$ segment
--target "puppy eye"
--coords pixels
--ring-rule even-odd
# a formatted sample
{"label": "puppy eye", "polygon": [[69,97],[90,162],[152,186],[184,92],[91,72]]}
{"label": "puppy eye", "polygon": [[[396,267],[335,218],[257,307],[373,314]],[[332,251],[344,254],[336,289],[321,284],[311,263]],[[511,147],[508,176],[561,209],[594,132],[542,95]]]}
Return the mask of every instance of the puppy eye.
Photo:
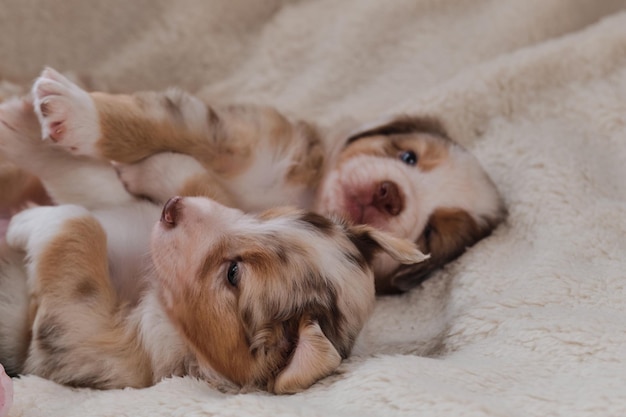
{"label": "puppy eye", "polygon": [[227,273],[227,279],[230,285],[234,287],[238,286],[239,278],[239,267],[238,262],[234,261],[231,261],[228,268]]}
{"label": "puppy eye", "polygon": [[418,158],[415,152],[409,150],[401,153],[399,157],[400,157],[400,160],[408,165],[412,166],[416,165]]}

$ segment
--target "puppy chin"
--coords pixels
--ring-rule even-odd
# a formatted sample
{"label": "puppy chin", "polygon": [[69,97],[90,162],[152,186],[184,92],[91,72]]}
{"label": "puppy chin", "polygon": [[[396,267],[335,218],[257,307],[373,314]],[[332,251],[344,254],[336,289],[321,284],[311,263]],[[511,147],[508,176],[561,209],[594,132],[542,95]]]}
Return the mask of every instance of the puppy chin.
{"label": "puppy chin", "polygon": [[174,253],[179,251],[178,239],[179,231],[174,229],[162,220],[159,220],[153,227],[150,242],[150,251],[154,267],[160,272],[156,275],[163,280],[172,280],[173,276],[177,275],[176,271],[177,267],[173,262],[175,258]]}

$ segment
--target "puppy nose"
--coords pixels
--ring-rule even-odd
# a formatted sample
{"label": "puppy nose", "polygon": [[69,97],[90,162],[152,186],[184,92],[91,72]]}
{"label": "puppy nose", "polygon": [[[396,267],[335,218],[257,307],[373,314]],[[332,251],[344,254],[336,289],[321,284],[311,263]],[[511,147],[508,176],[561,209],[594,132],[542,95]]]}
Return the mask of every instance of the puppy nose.
{"label": "puppy nose", "polygon": [[182,197],[176,196],[169,199],[165,204],[162,211],[161,217],[160,221],[170,227],[175,227],[179,219],[180,215],[180,202],[182,199]]}
{"label": "puppy nose", "polygon": [[398,215],[403,210],[403,200],[398,187],[393,181],[383,181],[375,187],[372,201],[372,205],[380,211],[382,211],[394,216]]}

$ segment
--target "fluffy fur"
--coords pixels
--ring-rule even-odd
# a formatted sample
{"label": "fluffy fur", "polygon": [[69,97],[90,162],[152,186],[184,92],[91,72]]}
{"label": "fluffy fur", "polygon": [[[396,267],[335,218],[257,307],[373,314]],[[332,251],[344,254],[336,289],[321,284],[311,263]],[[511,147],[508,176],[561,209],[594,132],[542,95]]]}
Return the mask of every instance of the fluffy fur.
{"label": "fluffy fur", "polygon": [[272,108],[253,106],[211,107],[197,98],[177,90],[120,95],[86,92],[52,69],[46,69],[34,85],[35,109],[42,121],[43,135],[74,154],[119,162],[119,173],[130,192],[163,202],[172,195],[199,195],[212,197],[227,205],[247,211],[257,211],[286,204],[294,205],[325,214],[337,214],[356,224],[368,224],[399,237],[411,240],[432,257],[420,265],[404,266],[384,254],[374,261],[377,291],[382,292],[404,291],[423,281],[431,272],[459,256],[467,248],[490,233],[503,218],[505,210],[495,186],[472,155],[450,139],[438,120],[416,117],[398,117],[365,126],[347,135],[326,131],[308,122],[290,119]]}
{"label": "fluffy fur", "polygon": [[[31,101],[15,99],[0,106],[0,149],[8,159],[40,178],[57,205],[28,208],[12,217],[0,258],[0,360],[11,373],[32,373],[68,385],[100,388],[145,387],[171,375],[189,375],[236,388],[259,388],[280,394],[300,391],[334,371],[349,353],[374,304],[373,259],[381,251],[403,263],[419,262],[426,258],[411,242],[396,238],[368,226],[354,226],[295,208],[274,208],[253,216],[203,197],[173,197],[162,206],[128,194],[109,163],[71,154],[53,142],[42,140]],[[52,122],[50,109],[35,98],[43,124]],[[49,124],[46,133],[55,135],[62,126]]]}

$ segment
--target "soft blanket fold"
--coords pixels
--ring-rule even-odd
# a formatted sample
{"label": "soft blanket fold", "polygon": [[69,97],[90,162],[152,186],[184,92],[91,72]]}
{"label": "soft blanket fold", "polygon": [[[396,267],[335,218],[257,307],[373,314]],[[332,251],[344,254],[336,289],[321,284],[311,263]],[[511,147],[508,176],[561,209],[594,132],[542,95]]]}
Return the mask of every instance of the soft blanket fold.
{"label": "soft blanket fold", "polygon": [[226,395],[193,378],[170,378],[149,389],[99,392],[66,388],[30,375],[15,380],[15,401],[10,416],[216,415],[257,416],[416,416],[442,415],[495,416],[617,416],[626,414],[626,152],[626,1],[561,0],[503,1],[402,0],[292,1],[166,0],[67,2],[4,0],[0,13],[0,96],[6,97],[34,78],[45,64],[73,73],[92,88],[116,91],[164,88],[175,84],[216,100],[251,101],[272,104],[295,115],[328,124],[349,118],[367,122],[386,114],[400,112],[431,114],[441,118],[454,138],[473,151],[502,191],[509,211],[507,223],[420,287],[402,296],[381,298],[352,358],[343,364],[340,372],[298,395],[278,397],[260,393]]}

